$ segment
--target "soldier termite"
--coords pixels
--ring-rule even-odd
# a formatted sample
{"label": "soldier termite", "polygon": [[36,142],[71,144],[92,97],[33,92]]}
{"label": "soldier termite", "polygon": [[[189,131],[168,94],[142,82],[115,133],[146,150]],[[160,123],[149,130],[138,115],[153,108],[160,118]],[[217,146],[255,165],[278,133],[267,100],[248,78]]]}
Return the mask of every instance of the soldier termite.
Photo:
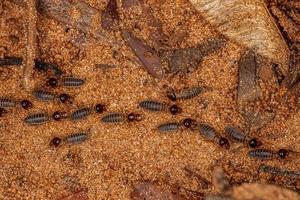
{"label": "soldier termite", "polygon": [[49,118],[48,114],[44,113],[34,113],[36,114],[32,114],[28,116],[25,118],[25,122],[31,125],[38,125],[46,123],[48,121],[49,121],[50,118]]}
{"label": "soldier termite", "polygon": [[8,98],[4,97],[0,97],[0,107],[5,108],[9,108],[16,107],[16,103],[17,104],[15,100]]}
{"label": "soldier termite", "polygon": [[68,136],[64,138],[64,140],[66,143],[73,144],[78,144],[84,142],[88,137],[87,133],[79,132],[81,133],[75,133]]}
{"label": "soldier termite", "polygon": [[180,124],[175,122],[166,122],[168,123],[164,123],[158,126],[157,128],[159,132],[170,132],[179,130],[180,126]]}
{"label": "soldier termite", "polygon": [[121,122],[125,121],[126,117],[127,116],[121,113],[110,113],[106,115],[101,118],[101,121],[105,123],[114,123]]}
{"label": "soldier termite", "polygon": [[165,103],[163,103],[151,100],[147,100],[139,103],[139,106],[147,110],[155,112],[160,111],[167,111],[167,108],[173,114],[181,113],[182,109],[176,105],[174,105],[170,106]]}
{"label": "soldier termite", "polygon": [[73,121],[74,121],[78,120],[83,119],[92,114],[93,113],[93,109],[86,107],[84,108],[82,108],[75,111],[70,115],[72,116],[70,116]]}
{"label": "soldier termite", "polygon": [[239,142],[246,143],[252,148],[255,148],[261,145],[261,142],[259,141],[255,138],[250,138],[244,134],[241,130],[235,127],[230,126],[226,126],[228,127],[225,127],[225,131],[228,136],[232,139]]}
{"label": "soldier termite", "polygon": [[207,124],[199,124],[192,128],[195,130],[198,130],[203,137],[218,144],[220,146],[226,149],[228,149],[230,147],[229,142],[226,138],[220,136],[214,128]]}
{"label": "soldier termite", "polygon": [[248,152],[248,156],[252,158],[263,159],[267,159],[282,158],[282,159],[287,157],[289,155],[289,151],[284,149],[281,149],[276,152],[272,151],[273,150],[261,149],[254,149],[256,150],[251,150]]}
{"label": "soldier termite", "polygon": [[185,88],[180,91],[177,92],[172,89],[168,91],[167,92],[167,96],[170,100],[174,101],[179,100],[184,100],[193,98],[197,96],[203,91],[202,88],[198,87],[192,87],[190,88]]}

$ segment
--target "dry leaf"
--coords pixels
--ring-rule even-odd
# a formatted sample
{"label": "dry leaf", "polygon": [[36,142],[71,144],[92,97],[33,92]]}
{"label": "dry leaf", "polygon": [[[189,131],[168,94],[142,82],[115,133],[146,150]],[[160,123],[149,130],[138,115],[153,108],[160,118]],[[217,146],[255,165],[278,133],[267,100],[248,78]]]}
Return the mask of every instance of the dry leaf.
{"label": "dry leaf", "polygon": [[288,70],[288,66],[289,50],[281,34],[273,20],[263,0],[191,0],[190,1],[205,18],[223,34],[240,44],[271,60],[272,62],[280,64],[280,68],[285,76]]}

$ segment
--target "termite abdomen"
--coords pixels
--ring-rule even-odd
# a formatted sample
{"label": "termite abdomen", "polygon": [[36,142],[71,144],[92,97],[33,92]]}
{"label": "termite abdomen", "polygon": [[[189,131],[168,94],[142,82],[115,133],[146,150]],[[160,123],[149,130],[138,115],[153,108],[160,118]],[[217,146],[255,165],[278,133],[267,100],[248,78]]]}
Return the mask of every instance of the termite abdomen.
{"label": "termite abdomen", "polygon": [[78,144],[86,140],[88,136],[86,133],[76,133],[68,136],[64,139],[67,143],[74,144]]}
{"label": "termite abdomen", "polygon": [[155,101],[148,100],[140,102],[139,106],[140,104],[140,108],[141,107],[148,110],[153,111],[164,111],[166,110],[168,106],[164,103],[159,102]]}
{"label": "termite abdomen", "polygon": [[120,113],[112,113],[108,114],[102,117],[101,120],[102,122],[107,123],[115,123],[124,121],[126,118],[126,116],[124,114]]}
{"label": "termite abdomen", "polygon": [[208,139],[213,141],[217,137],[217,133],[215,129],[209,125],[207,124],[200,124],[197,126],[199,131],[201,135]]}
{"label": "termite abdomen", "polygon": [[83,108],[78,110],[77,110],[72,113],[71,115],[71,119],[74,120],[79,120],[85,118],[92,113],[92,109],[88,108]]}
{"label": "termite abdomen", "polygon": [[33,93],[34,96],[38,99],[42,101],[53,101],[55,98],[55,94],[52,93],[47,91],[41,90],[34,90]]}
{"label": "termite abdomen", "polygon": [[176,97],[177,100],[184,100],[193,98],[199,95],[202,91],[203,90],[199,87],[190,87],[192,88],[188,88],[184,89],[177,94]]}
{"label": "termite abdomen", "polygon": [[269,159],[274,157],[275,155],[276,157],[276,153],[272,152],[274,151],[263,149],[258,149],[254,150],[250,150],[248,153],[248,156],[253,158],[264,159]]}
{"label": "termite abdomen", "polygon": [[17,107],[16,106],[16,101],[8,98],[3,97],[1,98],[0,99],[0,107],[5,108]]}
{"label": "termite abdomen", "polygon": [[67,77],[63,78],[63,86],[68,87],[77,87],[81,86],[86,82],[82,79],[81,79],[73,77]]}
{"label": "termite abdomen", "polygon": [[237,128],[229,126],[228,125],[225,129],[226,134],[231,138],[234,140],[241,142],[244,142],[246,140],[246,136],[245,135],[242,131]]}
{"label": "termite abdomen", "polygon": [[25,122],[31,125],[37,125],[45,123],[49,120],[49,118],[48,114],[44,113],[38,113],[30,115],[25,118]]}
{"label": "termite abdomen", "polygon": [[180,125],[178,124],[180,123],[166,123],[159,125],[157,129],[161,132],[167,132],[174,131],[178,130]]}

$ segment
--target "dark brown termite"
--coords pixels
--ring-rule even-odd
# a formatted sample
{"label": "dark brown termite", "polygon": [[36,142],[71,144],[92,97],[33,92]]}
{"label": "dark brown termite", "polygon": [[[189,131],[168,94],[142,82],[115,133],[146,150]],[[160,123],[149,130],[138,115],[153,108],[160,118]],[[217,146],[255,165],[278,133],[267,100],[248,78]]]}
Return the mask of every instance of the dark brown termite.
{"label": "dark brown termite", "polygon": [[228,136],[232,139],[239,142],[246,143],[250,146],[248,147],[254,148],[259,147],[262,143],[255,138],[250,138],[244,134],[241,130],[235,127],[230,126],[226,126],[228,127],[225,127],[225,131]]}
{"label": "dark brown termite", "polygon": [[9,108],[16,107],[16,103],[17,104],[15,100],[8,98],[4,97],[0,97],[0,107],[5,108]]}
{"label": "dark brown termite", "polygon": [[176,122],[166,122],[168,123],[164,123],[158,126],[157,128],[159,132],[171,132],[179,130],[180,126],[180,124]]}
{"label": "dark brown termite", "polygon": [[168,108],[169,110],[169,112],[174,115],[182,112],[182,110],[179,106],[175,105],[173,105],[169,107],[169,105],[165,103],[158,102],[158,101],[151,100],[147,100],[139,103],[139,106],[147,110],[155,112],[160,111],[167,111]]}
{"label": "dark brown termite", "polygon": [[284,159],[285,158],[289,155],[289,151],[285,149],[281,149],[276,152],[271,150],[263,149],[254,149],[256,150],[251,150],[248,152],[248,156],[252,158],[263,159],[269,159],[280,158]]}
{"label": "dark brown termite", "polygon": [[47,85],[53,87],[62,86],[70,88],[73,88],[82,86],[85,82],[84,80],[79,78],[73,77],[63,77],[62,79],[54,78],[56,77],[52,77],[47,80]]}
{"label": "dark brown termite", "polygon": [[226,149],[228,149],[230,146],[228,139],[220,136],[214,128],[207,124],[199,124],[192,128],[198,130],[203,137],[218,144],[220,146]]}
{"label": "dark brown termite", "polygon": [[172,89],[168,91],[167,92],[167,96],[170,100],[174,101],[179,100],[184,100],[193,98],[199,95],[203,90],[202,88],[198,87],[192,87],[190,88],[185,88],[180,91],[177,92]]}
{"label": "dark brown termite", "polygon": [[25,118],[25,122],[31,125],[38,125],[46,123],[48,120],[49,122],[49,118],[48,114],[44,113],[34,113],[36,114],[32,114],[28,116]]}
{"label": "dark brown termite", "polygon": [[58,65],[52,63],[48,63],[44,61],[40,60],[36,60],[38,61],[35,61],[35,69],[37,69],[37,70],[46,72],[48,71],[52,71],[55,76],[59,76],[63,74],[63,72],[58,66]]}

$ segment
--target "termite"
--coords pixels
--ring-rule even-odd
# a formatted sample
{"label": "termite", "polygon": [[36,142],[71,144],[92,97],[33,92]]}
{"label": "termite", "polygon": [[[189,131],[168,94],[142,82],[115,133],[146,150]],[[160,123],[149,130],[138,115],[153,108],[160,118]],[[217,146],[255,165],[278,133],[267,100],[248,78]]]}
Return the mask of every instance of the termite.
{"label": "termite", "polygon": [[289,154],[289,151],[285,149],[281,149],[276,152],[272,151],[273,150],[261,149],[254,149],[256,150],[251,150],[248,152],[248,156],[252,158],[265,159],[282,158],[282,159],[286,158]]}
{"label": "termite", "polygon": [[228,127],[225,127],[225,131],[228,136],[232,139],[239,142],[246,143],[252,148],[255,148],[261,145],[261,142],[259,141],[255,138],[250,138],[244,134],[241,130],[235,127],[230,126],[226,126]]}
{"label": "termite", "polygon": [[202,88],[198,87],[192,87],[190,88],[185,88],[178,92],[171,90],[167,91],[167,96],[170,100],[174,101],[179,100],[184,100],[193,98],[199,95],[203,90]]}

